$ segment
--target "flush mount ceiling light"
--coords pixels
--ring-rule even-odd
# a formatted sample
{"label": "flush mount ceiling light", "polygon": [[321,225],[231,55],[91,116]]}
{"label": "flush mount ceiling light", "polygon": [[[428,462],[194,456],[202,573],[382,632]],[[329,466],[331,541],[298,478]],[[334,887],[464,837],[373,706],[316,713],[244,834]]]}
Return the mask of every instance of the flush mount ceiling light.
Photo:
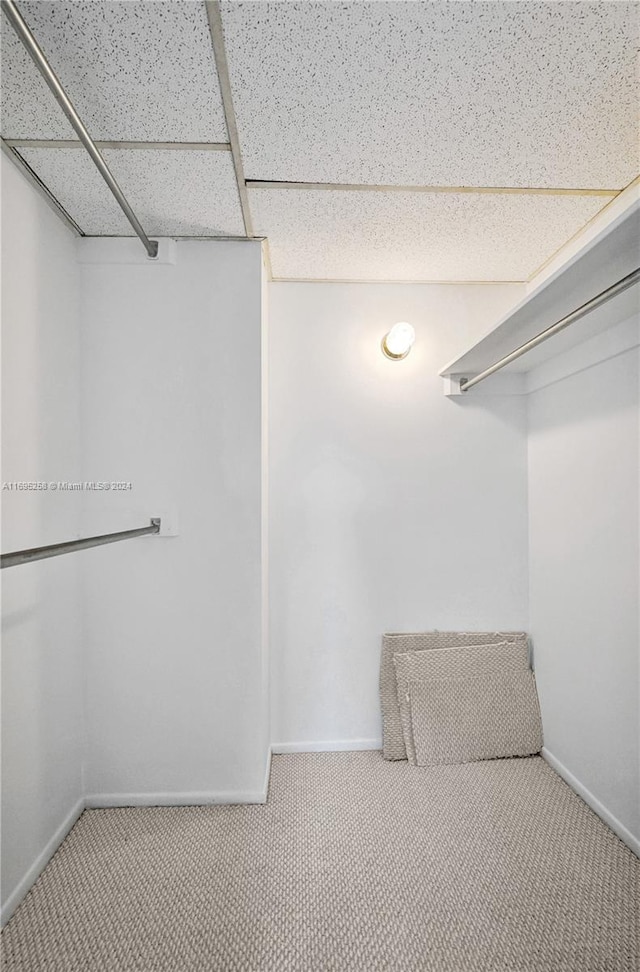
{"label": "flush mount ceiling light", "polygon": [[398,322],[391,329],[382,340],[381,345],[383,353],[389,358],[393,360],[399,360],[404,358],[408,355],[415,340],[415,334],[414,329],[408,322]]}

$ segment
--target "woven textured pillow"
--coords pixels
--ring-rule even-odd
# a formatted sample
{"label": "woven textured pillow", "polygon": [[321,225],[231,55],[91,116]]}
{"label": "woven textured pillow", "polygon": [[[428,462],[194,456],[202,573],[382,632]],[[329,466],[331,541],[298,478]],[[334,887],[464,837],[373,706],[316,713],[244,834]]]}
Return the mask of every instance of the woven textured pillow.
{"label": "woven textured pillow", "polygon": [[383,754],[385,759],[398,760],[407,758],[403,735],[397,692],[393,656],[397,652],[417,651],[506,642],[527,644],[527,635],[523,632],[458,632],[433,631],[418,633],[388,633],[383,635],[380,672],[380,693],[383,728]]}
{"label": "woven textured pillow", "polygon": [[410,681],[409,689],[412,728],[418,766],[447,763],[461,763],[498,758],[533,755],[542,749],[542,727],[534,674],[528,671],[468,678],[453,678]]}
{"label": "woven textured pillow", "polygon": [[502,642],[494,645],[478,645],[420,652],[397,653],[392,657],[396,674],[397,692],[404,740],[408,761],[416,764],[408,690],[410,681],[433,678],[462,677],[472,677],[529,670],[529,657],[528,646],[524,643]]}

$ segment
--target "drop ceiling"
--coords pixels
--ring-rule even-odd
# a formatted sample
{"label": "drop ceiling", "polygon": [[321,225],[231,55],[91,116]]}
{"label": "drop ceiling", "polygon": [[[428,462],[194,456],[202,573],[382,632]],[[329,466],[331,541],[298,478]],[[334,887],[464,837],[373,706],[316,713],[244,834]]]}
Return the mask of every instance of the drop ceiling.
{"label": "drop ceiling", "polygon": [[[170,141],[227,141],[227,132],[204,4],[192,2],[159,2],[92,0],[81,2],[18,2],[18,6],[92,137],[101,140]],[[13,30],[2,18],[2,137],[37,139],[73,139],[77,137]]]}
{"label": "drop ceiling", "polygon": [[[145,230],[153,236],[242,236],[244,229],[231,154],[227,151],[172,150],[162,149],[102,149],[103,156]],[[131,235],[131,227],[84,148],[20,148],[21,155],[87,235]]]}
{"label": "drop ceiling", "polygon": [[[636,72],[639,8],[637,3],[532,2],[227,2],[206,4],[197,0],[89,0],[53,2],[17,0],[19,8],[148,233],[167,236],[266,237],[275,279],[463,281],[526,280],[638,174],[638,98]],[[6,145],[32,171],[84,235],[131,235],[131,230],[9,24],[2,18],[2,135]]]}

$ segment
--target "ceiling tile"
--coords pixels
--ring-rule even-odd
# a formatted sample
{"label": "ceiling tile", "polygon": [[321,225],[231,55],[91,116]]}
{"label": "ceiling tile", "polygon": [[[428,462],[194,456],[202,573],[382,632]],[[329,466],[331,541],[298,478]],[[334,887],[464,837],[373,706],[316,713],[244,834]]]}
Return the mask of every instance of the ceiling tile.
{"label": "ceiling tile", "polygon": [[638,174],[638,98],[635,62],[639,19],[638,4],[620,2],[371,2],[223,2],[221,6],[233,97],[247,179],[407,185],[621,188]]}
{"label": "ceiling tile", "polygon": [[277,278],[368,280],[524,280],[608,201],[601,197],[386,191],[253,189],[248,193],[257,234],[268,236],[273,275]]}
{"label": "ceiling tile", "polygon": [[[123,2],[21,2],[18,6],[92,137],[107,140],[179,141],[227,141],[227,134],[205,9],[201,2],[142,2],[138,0]],[[2,17],[2,133],[4,138],[74,138],[73,130],[8,22]]]}
{"label": "ceiling tile", "polygon": [[[231,153],[218,151],[143,150],[104,150],[104,158],[146,232],[150,235],[167,236],[245,236]],[[20,153],[38,176],[87,235],[132,235],[133,231],[84,149],[21,149]]]}

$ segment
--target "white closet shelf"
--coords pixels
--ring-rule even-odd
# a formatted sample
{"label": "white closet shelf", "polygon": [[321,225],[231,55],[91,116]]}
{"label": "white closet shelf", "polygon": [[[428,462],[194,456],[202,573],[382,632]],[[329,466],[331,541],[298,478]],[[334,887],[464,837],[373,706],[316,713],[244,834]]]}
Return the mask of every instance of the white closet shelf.
{"label": "white closet shelf", "polygon": [[[440,371],[442,378],[449,379],[447,393],[455,394],[456,379],[477,375],[636,269],[640,266],[640,187],[634,186],[620,195],[588,232],[583,233],[583,244],[567,244],[564,263],[559,255],[549,268],[532,280],[526,297],[503,317],[485,336]],[[487,390],[501,375],[528,372],[557,355],[636,315],[640,307],[640,287],[636,284],[608,301],[559,333],[520,357],[486,380]]]}

